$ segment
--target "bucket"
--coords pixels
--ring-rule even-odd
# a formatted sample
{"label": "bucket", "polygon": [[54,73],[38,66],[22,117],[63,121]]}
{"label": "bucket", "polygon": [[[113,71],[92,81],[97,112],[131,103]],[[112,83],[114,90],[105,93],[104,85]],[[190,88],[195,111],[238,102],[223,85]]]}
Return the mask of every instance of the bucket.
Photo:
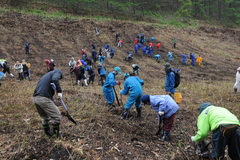
{"label": "bucket", "polygon": [[180,103],[182,103],[182,98],[181,93],[174,93],[174,98],[175,102],[179,104]]}

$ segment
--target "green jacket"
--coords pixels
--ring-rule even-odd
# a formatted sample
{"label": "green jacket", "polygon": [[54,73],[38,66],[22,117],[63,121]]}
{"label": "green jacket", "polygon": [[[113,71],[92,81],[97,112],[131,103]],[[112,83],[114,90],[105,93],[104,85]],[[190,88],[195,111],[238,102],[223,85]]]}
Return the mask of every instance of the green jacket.
{"label": "green jacket", "polygon": [[198,142],[202,141],[208,136],[209,132],[209,131],[213,131],[217,129],[218,128],[220,124],[236,124],[240,125],[240,123],[237,117],[225,108],[211,105],[202,111],[198,118],[197,123],[198,131],[193,140],[196,142]]}

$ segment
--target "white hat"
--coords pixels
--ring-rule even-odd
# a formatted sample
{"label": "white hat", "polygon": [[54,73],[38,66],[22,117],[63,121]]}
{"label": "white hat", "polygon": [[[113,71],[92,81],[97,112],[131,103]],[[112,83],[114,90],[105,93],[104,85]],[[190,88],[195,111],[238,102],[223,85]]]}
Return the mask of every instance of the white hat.
{"label": "white hat", "polygon": [[53,62],[55,60],[52,59],[49,61]]}

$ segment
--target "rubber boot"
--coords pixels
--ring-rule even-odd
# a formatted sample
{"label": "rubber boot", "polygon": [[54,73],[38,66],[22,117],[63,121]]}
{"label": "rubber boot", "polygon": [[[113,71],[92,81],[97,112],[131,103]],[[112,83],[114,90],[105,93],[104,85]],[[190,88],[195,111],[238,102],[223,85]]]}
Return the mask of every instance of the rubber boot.
{"label": "rubber boot", "polygon": [[160,141],[166,141],[170,140],[169,135],[170,132],[168,131],[164,131],[163,133],[163,137],[158,139]]}
{"label": "rubber boot", "polygon": [[87,79],[84,80],[86,86],[88,86]]}
{"label": "rubber boot", "polygon": [[14,76],[11,72],[10,75],[13,79],[14,77]]}
{"label": "rubber boot", "polygon": [[136,107],[137,113],[137,117],[139,117],[140,119],[141,115],[142,107]]}
{"label": "rubber boot", "polygon": [[129,112],[129,109],[124,108],[124,112],[123,112],[122,117],[119,118],[121,119],[126,119],[127,116]]}
{"label": "rubber boot", "polygon": [[45,125],[42,125],[45,133],[48,137],[52,137],[53,134],[51,133],[49,124]]}
{"label": "rubber boot", "polygon": [[237,88],[234,88],[234,92],[232,93],[236,93],[237,92]]}
{"label": "rubber boot", "polygon": [[59,125],[61,124],[57,123],[59,124],[54,124],[52,125],[53,129],[53,136],[58,137],[59,137]]}
{"label": "rubber boot", "polygon": [[77,81],[78,86],[80,86],[80,80]]}

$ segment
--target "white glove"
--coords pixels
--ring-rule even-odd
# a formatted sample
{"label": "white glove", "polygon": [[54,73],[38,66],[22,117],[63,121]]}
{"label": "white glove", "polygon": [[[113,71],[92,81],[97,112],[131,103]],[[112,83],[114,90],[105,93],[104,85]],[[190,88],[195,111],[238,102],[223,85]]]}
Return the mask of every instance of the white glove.
{"label": "white glove", "polygon": [[158,113],[160,116],[164,115],[164,112],[163,111],[159,111]]}
{"label": "white glove", "polygon": [[191,141],[194,142],[194,140],[195,136],[191,136]]}
{"label": "white glove", "polygon": [[59,98],[62,98],[62,93],[59,93],[57,94]]}
{"label": "white glove", "polygon": [[123,90],[120,90],[119,94],[120,92],[120,95]]}

